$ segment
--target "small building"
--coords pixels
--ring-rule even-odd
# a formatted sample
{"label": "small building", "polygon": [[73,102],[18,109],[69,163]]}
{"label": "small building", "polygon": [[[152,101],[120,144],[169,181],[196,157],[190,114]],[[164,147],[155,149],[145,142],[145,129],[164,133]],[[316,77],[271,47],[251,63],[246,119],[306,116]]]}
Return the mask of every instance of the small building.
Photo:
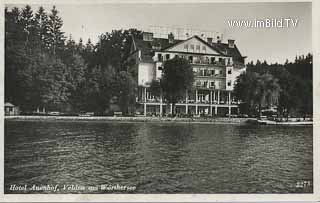
{"label": "small building", "polygon": [[6,116],[10,116],[19,115],[19,107],[12,104],[13,103],[6,102],[5,105],[5,114]]}

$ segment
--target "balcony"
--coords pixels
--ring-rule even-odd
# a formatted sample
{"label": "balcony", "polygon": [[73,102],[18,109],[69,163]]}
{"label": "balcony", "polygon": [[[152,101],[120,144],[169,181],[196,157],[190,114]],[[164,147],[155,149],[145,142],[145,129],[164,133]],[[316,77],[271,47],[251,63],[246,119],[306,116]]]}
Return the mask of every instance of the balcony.
{"label": "balcony", "polygon": [[193,65],[206,65],[221,66],[226,66],[226,63],[225,62],[221,62],[217,61],[212,62],[205,60],[194,59],[192,60],[189,59],[189,63]]}
{"label": "balcony", "polygon": [[194,72],[194,76],[197,77],[211,77],[222,78],[226,78],[226,75],[224,71],[221,72],[220,70],[219,73],[215,72],[216,71],[204,70],[204,71],[196,72]]}
{"label": "balcony", "polygon": [[203,83],[197,82],[193,85],[198,89],[213,89],[211,90],[216,89],[216,86],[211,86],[207,83]]}

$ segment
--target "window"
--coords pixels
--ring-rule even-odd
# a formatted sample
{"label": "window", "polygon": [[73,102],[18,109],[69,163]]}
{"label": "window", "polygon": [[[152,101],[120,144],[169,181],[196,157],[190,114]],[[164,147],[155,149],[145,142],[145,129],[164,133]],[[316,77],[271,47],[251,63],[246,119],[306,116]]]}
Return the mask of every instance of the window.
{"label": "window", "polygon": [[204,70],[202,68],[200,71],[200,76],[204,76]]}
{"label": "window", "polygon": [[227,84],[229,86],[231,86],[231,80],[229,80]]}
{"label": "window", "polygon": [[206,46],[202,46],[202,50],[206,51],[204,50],[206,50]]}
{"label": "window", "polygon": [[214,87],[215,86],[215,82],[213,81],[210,82],[210,87]]}
{"label": "window", "polygon": [[188,44],[185,44],[184,47],[184,49],[188,49]]}
{"label": "window", "polygon": [[210,74],[213,75],[215,75],[215,70],[210,70]]}
{"label": "window", "polygon": [[228,71],[228,74],[232,74],[232,70],[230,68]]}
{"label": "window", "polygon": [[169,60],[170,58],[170,54],[166,54],[166,60]]}
{"label": "window", "polygon": [[219,62],[222,62],[222,58],[219,58]]}
{"label": "window", "polygon": [[162,54],[158,54],[158,61],[162,61]]}
{"label": "window", "polygon": [[190,45],[190,49],[194,49],[194,45]]}
{"label": "window", "polygon": [[159,70],[163,70],[163,67],[159,66],[158,69]]}
{"label": "window", "polygon": [[200,45],[196,45],[196,50],[200,50]]}
{"label": "window", "polygon": [[219,74],[221,74],[222,76],[223,72],[222,69],[221,71],[220,69]]}
{"label": "window", "polygon": [[211,64],[214,64],[215,62],[215,57],[211,57]]}
{"label": "window", "polygon": [[206,56],[205,61],[205,63],[209,64],[209,60],[210,61],[208,56],[207,58]]}
{"label": "window", "polygon": [[189,56],[188,59],[189,59],[189,63],[193,63],[193,56]]}
{"label": "window", "polygon": [[204,71],[204,76],[208,76],[209,74],[209,72],[206,68]]}

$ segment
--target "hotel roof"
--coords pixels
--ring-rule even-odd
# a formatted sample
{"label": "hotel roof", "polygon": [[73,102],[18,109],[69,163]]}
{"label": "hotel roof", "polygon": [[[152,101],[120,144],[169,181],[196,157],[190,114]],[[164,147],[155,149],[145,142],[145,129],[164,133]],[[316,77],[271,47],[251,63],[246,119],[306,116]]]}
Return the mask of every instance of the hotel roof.
{"label": "hotel roof", "polygon": [[[153,62],[152,57],[153,56],[155,51],[163,51],[167,50],[167,49],[187,40],[180,40],[174,39],[172,43],[169,43],[169,40],[164,38],[153,38],[152,41],[143,41],[145,40],[135,38],[134,41],[135,45],[138,50],[141,50],[141,57],[142,61],[147,62]],[[223,56],[229,56],[233,57],[233,60],[237,62],[243,63],[243,58],[246,58],[241,55],[241,54],[236,45],[234,45],[234,48],[230,48],[228,44],[229,43],[209,43],[196,35],[192,37],[191,38],[195,37],[203,43],[210,47],[214,50],[216,51]],[[161,49],[156,49],[156,47],[158,47]]]}

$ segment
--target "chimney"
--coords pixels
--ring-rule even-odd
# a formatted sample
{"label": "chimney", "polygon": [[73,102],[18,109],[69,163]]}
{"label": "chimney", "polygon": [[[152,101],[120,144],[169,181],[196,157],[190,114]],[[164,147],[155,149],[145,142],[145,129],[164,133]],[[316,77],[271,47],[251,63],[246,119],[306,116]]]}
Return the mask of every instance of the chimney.
{"label": "chimney", "polygon": [[168,39],[170,44],[174,43],[174,36],[172,32],[168,35]]}
{"label": "chimney", "polygon": [[219,36],[217,36],[217,43],[220,44],[221,42],[221,40]]}
{"label": "chimney", "polygon": [[149,32],[143,32],[143,41],[153,41],[153,33]]}
{"label": "chimney", "polygon": [[234,48],[234,44],[235,40],[229,39],[228,40],[228,47],[230,48]]}
{"label": "chimney", "polygon": [[213,38],[209,37],[208,39],[207,37],[207,41],[209,44],[213,44],[212,43]]}

